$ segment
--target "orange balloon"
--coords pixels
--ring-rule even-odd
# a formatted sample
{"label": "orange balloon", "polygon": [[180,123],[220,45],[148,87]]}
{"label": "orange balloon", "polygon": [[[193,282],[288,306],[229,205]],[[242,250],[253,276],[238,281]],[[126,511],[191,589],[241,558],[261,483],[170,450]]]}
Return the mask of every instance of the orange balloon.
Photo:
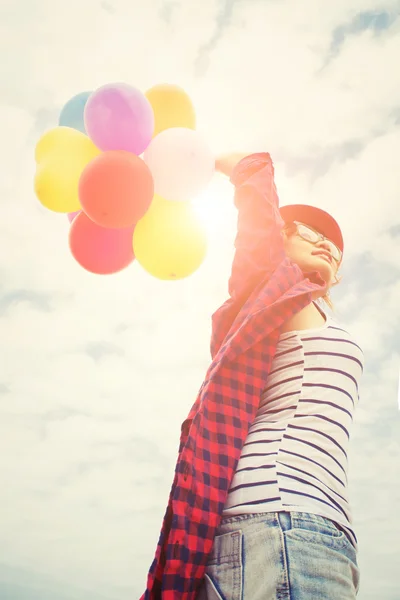
{"label": "orange balloon", "polygon": [[135,224],[144,216],[151,204],[154,193],[154,184],[152,174],[147,166],[141,158],[129,152],[123,151],[109,151],[103,153],[91,161],[82,172],[79,183],[79,199],[83,210],[90,219],[99,226],[110,228],[122,228],[129,227]]}
{"label": "orange balloon", "polygon": [[165,130],[171,128],[180,127],[192,129],[196,129],[196,117],[194,107],[190,98],[186,92],[181,88],[175,85],[169,84],[160,84],[152,87],[145,94],[153,109],[155,122],[153,137]]}

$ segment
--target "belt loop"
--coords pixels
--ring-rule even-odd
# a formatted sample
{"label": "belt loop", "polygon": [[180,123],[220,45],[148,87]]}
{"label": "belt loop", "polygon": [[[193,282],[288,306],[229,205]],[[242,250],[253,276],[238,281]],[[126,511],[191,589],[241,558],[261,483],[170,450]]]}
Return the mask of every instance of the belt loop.
{"label": "belt loop", "polygon": [[278,522],[283,531],[286,531],[292,529],[292,522],[291,515],[289,511],[280,511],[277,513],[278,517]]}

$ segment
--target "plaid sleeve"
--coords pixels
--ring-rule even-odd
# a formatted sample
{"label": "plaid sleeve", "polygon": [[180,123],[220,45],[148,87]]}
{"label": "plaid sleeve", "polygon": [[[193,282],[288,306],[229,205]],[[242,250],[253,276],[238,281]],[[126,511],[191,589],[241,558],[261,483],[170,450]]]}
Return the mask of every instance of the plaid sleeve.
{"label": "plaid sleeve", "polygon": [[232,173],[231,180],[235,187],[235,204],[238,209],[238,219],[235,243],[235,252],[228,289],[230,297],[212,316],[211,356],[214,358],[241,309],[250,297],[259,287],[264,285],[285,256],[281,232],[284,222],[279,212],[279,200],[274,180],[274,168],[270,155],[266,153],[251,154],[239,162]]}

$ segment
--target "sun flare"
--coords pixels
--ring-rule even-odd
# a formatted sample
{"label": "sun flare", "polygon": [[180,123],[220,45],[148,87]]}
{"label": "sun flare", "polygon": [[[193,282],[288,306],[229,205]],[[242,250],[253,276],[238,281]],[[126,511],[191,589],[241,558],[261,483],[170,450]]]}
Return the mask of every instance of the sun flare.
{"label": "sun flare", "polygon": [[210,184],[205,191],[198,195],[191,203],[197,216],[210,235],[214,235],[230,226],[233,215],[233,193],[227,182],[214,179]]}

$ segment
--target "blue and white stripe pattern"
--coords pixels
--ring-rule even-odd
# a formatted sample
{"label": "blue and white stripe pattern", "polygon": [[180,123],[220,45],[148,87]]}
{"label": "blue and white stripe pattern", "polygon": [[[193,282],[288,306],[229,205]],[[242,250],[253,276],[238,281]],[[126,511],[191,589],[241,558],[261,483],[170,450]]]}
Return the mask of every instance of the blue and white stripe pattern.
{"label": "blue and white stripe pattern", "polygon": [[357,551],[357,539],[352,526],[352,516],[348,493],[348,447],[354,411],[359,399],[359,383],[364,367],[364,354],[350,333],[327,314],[325,325],[317,329],[284,333],[280,337],[267,385],[262,396],[256,418],[249,429],[223,511],[223,517],[254,513],[285,511],[307,512],[323,516],[336,522],[345,529]]}

